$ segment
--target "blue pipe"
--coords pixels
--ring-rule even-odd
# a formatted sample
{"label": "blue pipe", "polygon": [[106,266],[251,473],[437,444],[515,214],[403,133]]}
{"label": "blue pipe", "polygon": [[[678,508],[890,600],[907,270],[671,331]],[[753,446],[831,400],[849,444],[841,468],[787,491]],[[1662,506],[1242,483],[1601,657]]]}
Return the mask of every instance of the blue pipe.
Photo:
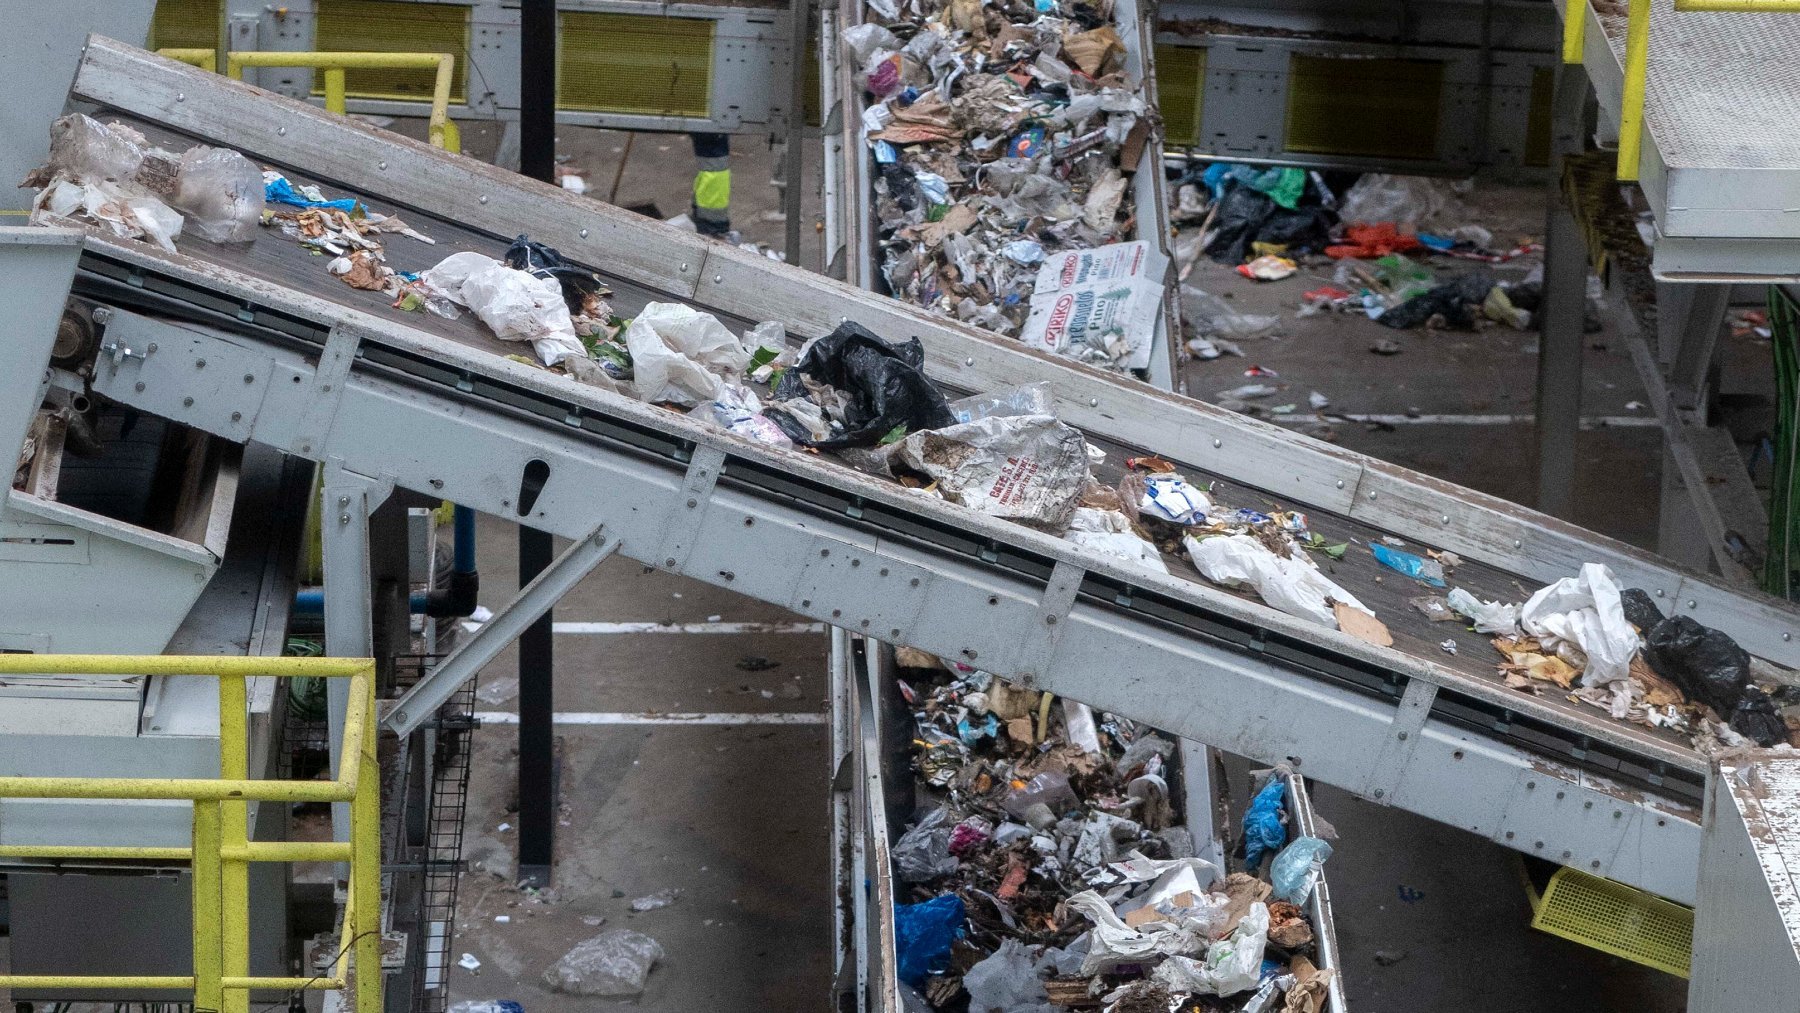
{"label": "blue pipe", "polygon": [[[473,612],[478,591],[478,576],[476,568],[476,535],[475,512],[470,508],[457,504],[453,510],[453,564],[449,589],[443,592],[414,592],[409,597],[409,611],[413,614],[424,614],[442,618],[467,616]],[[324,588],[310,587],[297,591],[293,607],[293,615],[303,617],[322,617],[324,610]]]}

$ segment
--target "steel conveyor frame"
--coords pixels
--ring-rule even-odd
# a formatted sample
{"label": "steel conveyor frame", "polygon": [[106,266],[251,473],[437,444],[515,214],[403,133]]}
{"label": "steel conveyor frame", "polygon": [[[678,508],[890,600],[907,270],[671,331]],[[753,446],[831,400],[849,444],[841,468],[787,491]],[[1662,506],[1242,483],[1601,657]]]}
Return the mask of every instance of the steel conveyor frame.
{"label": "steel conveyor frame", "polygon": [[[108,332],[136,348],[158,343],[160,353],[98,366],[96,392],[237,441],[249,440],[576,538],[603,521],[624,555],[881,639],[957,659],[1260,761],[1296,760],[1308,776],[1553,859],[1691,903],[1699,848],[1698,796],[1707,765],[1694,751],[1608,719],[1557,708],[1410,653],[1374,647],[1199,583],[1130,568],[1059,539],[918,496],[818,459],[747,442],[674,414],[418,330],[397,314],[371,314],[224,266],[92,235],[76,281],[82,295],[116,308]],[[612,275],[741,319],[782,319],[796,336],[814,336],[851,317],[880,334],[923,338],[937,380],[967,390],[1040,379],[1053,381],[1064,418],[1092,433],[1266,489],[1287,489],[1291,501],[1360,518],[1541,580],[1602,560],[1642,587],[1694,590],[1696,617],[1726,629],[1757,654],[1786,662],[1794,614],[1768,600],[1727,590],[1639,551],[1521,509],[1136,384],[985,338],[889,300],[775,263],[98,38],[86,52],[73,95],[407,208],[438,209],[491,238],[527,232]],[[521,476],[531,460],[549,465],[542,493],[520,514]]]}

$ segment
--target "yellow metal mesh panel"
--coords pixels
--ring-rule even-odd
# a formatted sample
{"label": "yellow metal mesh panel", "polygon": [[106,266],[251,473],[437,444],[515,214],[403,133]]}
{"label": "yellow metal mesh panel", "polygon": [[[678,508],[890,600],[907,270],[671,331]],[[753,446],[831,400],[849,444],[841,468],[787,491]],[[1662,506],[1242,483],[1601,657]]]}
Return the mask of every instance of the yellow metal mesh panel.
{"label": "yellow metal mesh panel", "polygon": [[710,85],[714,23],[710,20],[652,15],[578,12],[561,15],[558,97],[562,109],[704,118],[710,116]]}
{"label": "yellow metal mesh panel", "polygon": [[1534,69],[1529,100],[1526,141],[1523,161],[1526,166],[1548,166],[1550,161],[1552,133],[1553,101],[1556,72],[1553,67],[1539,67]]}
{"label": "yellow metal mesh panel", "polygon": [[[400,0],[317,0],[315,46],[319,51],[367,51],[451,53],[456,59],[451,98],[452,103],[466,103],[470,8],[464,5],[404,2]],[[346,92],[349,97],[431,101],[436,72],[431,69],[396,70],[374,68],[349,70],[346,76]],[[315,94],[322,94],[322,76],[315,73]]]}
{"label": "yellow metal mesh panel", "polygon": [[149,49],[176,48],[217,49],[220,45],[223,23],[223,0],[158,0],[153,15],[148,43]]}
{"label": "yellow metal mesh panel", "polygon": [[1685,978],[1689,974],[1693,921],[1693,910],[1634,888],[1564,867],[1556,871],[1534,909],[1533,928]]}
{"label": "yellow metal mesh panel", "polygon": [[1192,146],[1198,143],[1204,95],[1203,86],[1207,51],[1203,48],[1157,43],[1154,52],[1158,101],[1165,125],[1167,143],[1173,146]]}
{"label": "yellow metal mesh panel", "polygon": [[1352,59],[1294,54],[1290,59],[1286,138],[1287,151],[1344,156],[1432,159],[1436,154],[1444,65],[1437,61],[1393,59]]}

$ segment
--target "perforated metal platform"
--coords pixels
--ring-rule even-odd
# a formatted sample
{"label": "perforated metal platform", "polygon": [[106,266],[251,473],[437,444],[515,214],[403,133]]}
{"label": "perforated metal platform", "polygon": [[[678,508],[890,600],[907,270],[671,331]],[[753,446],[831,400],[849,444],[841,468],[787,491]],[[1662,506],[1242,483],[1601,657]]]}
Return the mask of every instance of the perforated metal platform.
{"label": "perforated metal platform", "polygon": [[[1800,274],[1800,188],[1800,32],[1800,16],[1768,13],[1679,13],[1671,0],[1653,0],[1641,183],[1656,216],[1659,236],[1653,265],[1658,276],[1687,281],[1722,275],[1792,279]],[[1596,0],[1587,9],[1584,61],[1605,114],[1616,123],[1623,87],[1627,16],[1624,2]]]}

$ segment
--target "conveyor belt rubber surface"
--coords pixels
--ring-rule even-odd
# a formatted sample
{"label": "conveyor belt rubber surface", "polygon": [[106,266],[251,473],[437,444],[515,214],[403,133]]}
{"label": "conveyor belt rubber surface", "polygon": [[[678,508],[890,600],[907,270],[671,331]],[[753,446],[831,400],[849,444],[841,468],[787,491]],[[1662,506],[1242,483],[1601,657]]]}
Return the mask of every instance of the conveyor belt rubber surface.
{"label": "conveyor belt rubber surface", "polygon": [[[907,493],[818,456],[770,449],[518,362],[476,322],[405,313],[326,274],[323,261],[273,229],[245,249],[183,238],[179,256],[95,234],[76,282],[82,296],[122,307],[137,328],[176,318],[192,342],[265,371],[272,388],[228,421],[218,400],[251,393],[206,384],[168,355],[99,371],[96,390],[217,432],[264,442],[511,516],[517,454],[540,454],[558,469],[531,515],[533,524],[575,537],[602,520],[625,540],[622,553],[879,637],[964,660],[1261,760],[1291,758],[1318,779],[1679,899],[1691,899],[1704,760],[1683,742],[1559,698],[1519,695],[1500,684],[1487,638],[1425,619],[1406,604],[1424,588],[1376,565],[1364,546],[1386,534],[1463,554],[1455,582],[1482,596],[1515,601],[1588,558],[1612,562],[1625,582],[1709,596],[1699,616],[1758,648],[1795,622],[1784,605],[1715,587],[1648,555],[1526,511],[1125,381],[1000,344],[859,291],[102,40],[92,40],[74,94],[151,130],[236,148],[303,181],[354,194],[438,241],[433,247],[396,235],[385,243],[390,266],[414,271],[463,248],[495,255],[520,231],[556,246],[610,280],[622,313],[655,298],[693,303],[737,325],[777,317],[798,340],[851,318],[890,338],[922,337],[935,379],[954,390],[1001,384],[981,369],[1013,365],[1010,382],[1053,377],[1066,420],[1087,430],[1115,467],[1126,454],[1157,453],[1197,480],[1215,476],[1224,502],[1301,509],[1325,538],[1358,543],[1330,575],[1381,615],[1396,642],[1385,650],[1276,612],[1199,580],[1184,559],[1169,559],[1173,579],[1149,575],[1048,536]],[[334,342],[357,348],[338,393],[297,405],[297,391],[318,391]],[[1371,525],[1362,504],[1379,493],[1412,496],[1396,513],[1401,529]],[[1352,469],[1350,489],[1336,496],[1318,462]],[[1124,441],[1121,420],[1144,415],[1166,421]],[[1517,531],[1513,553],[1481,554],[1470,548]],[[1444,503],[1441,540],[1420,533]],[[191,384],[205,403],[184,405],[176,393]],[[1240,453],[1205,456],[1231,439]],[[1290,481],[1308,498],[1282,496]]]}

